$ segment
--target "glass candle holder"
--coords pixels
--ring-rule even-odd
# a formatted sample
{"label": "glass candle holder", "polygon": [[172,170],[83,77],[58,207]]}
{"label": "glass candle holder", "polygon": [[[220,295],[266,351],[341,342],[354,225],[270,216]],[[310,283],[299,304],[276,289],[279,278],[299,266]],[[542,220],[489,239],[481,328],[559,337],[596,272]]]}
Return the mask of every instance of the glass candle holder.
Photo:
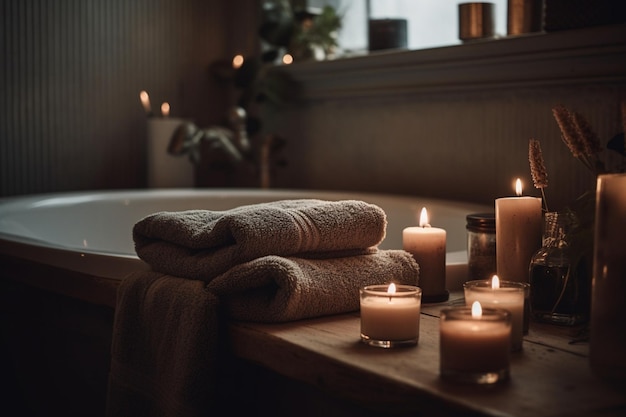
{"label": "glass candle holder", "polygon": [[416,345],[419,338],[419,329],[422,289],[416,286],[391,284],[389,285],[371,285],[360,289],[361,341],[369,345],[385,348]]}
{"label": "glass candle holder", "polygon": [[469,280],[478,280],[491,278],[496,272],[496,242],[495,213],[475,213],[466,215],[468,272]]}
{"label": "glass candle holder", "polygon": [[465,307],[446,308],[441,311],[440,326],[440,374],[442,379],[454,382],[477,384],[494,384],[508,379],[510,374],[511,314],[507,311],[502,309],[482,308],[478,303],[481,314],[475,315],[475,308]]}
{"label": "glass candle holder", "polygon": [[512,325],[511,336],[512,340],[511,347],[513,351],[521,350],[522,346],[524,330],[525,306],[525,301],[528,285],[527,283],[504,281],[499,281],[495,284],[497,276],[490,280],[479,280],[469,281],[464,284],[464,290],[466,306],[471,306],[474,301],[479,301],[483,307],[492,308],[500,308],[509,311],[511,314]]}

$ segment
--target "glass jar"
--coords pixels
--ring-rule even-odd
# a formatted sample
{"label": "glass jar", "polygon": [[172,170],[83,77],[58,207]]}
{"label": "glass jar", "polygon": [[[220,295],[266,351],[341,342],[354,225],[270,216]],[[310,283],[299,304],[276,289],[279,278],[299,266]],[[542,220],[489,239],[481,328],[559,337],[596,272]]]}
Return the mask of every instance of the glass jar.
{"label": "glass jar", "polygon": [[496,245],[495,222],[495,213],[476,213],[466,215],[468,270],[468,280],[486,280],[491,278],[496,272]]}
{"label": "glass jar", "polygon": [[584,263],[581,259],[574,259],[570,249],[570,238],[569,234],[574,224],[574,217],[568,214],[557,212],[547,212],[544,216],[544,228],[542,246],[532,257],[529,268],[530,296],[530,306],[532,318],[537,321],[570,326],[588,322],[590,304],[590,286]]}

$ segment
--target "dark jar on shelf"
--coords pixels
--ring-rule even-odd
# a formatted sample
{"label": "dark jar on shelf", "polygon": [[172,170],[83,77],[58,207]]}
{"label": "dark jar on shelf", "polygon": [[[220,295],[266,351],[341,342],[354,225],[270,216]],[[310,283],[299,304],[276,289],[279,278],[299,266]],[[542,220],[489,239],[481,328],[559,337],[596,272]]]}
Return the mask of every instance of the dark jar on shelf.
{"label": "dark jar on shelf", "polygon": [[590,281],[584,259],[573,254],[570,234],[574,225],[574,217],[568,213],[554,212],[547,212],[544,216],[544,228],[541,248],[532,256],[529,268],[530,296],[530,302],[531,316],[533,320],[547,323],[572,326],[585,323],[589,320],[590,302]]}
{"label": "dark jar on shelf", "polygon": [[490,279],[496,272],[496,244],[495,221],[495,213],[475,213],[466,216],[467,242],[468,272],[468,280],[483,280]]}

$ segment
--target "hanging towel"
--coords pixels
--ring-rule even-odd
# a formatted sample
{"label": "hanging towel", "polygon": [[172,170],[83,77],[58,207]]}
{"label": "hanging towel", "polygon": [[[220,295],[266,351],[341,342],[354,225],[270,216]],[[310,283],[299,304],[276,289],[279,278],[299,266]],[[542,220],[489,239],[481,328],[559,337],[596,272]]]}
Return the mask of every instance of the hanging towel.
{"label": "hanging towel", "polygon": [[327,201],[312,199],[278,201],[244,206],[224,211],[194,210],[178,212],[159,212],[142,219],[134,226],[133,233],[136,253],[155,270],[177,276],[208,281],[237,265],[267,255],[310,257],[339,257],[367,253],[369,248],[377,245],[384,239],[387,221],[385,212],[378,206],[357,200]]}
{"label": "hanging towel", "polygon": [[106,416],[111,417],[135,417],[139,416],[162,417],[184,416],[188,417],[205,416],[214,404],[215,381],[218,322],[217,314],[218,298],[206,291],[204,282],[174,277],[150,271],[140,271],[126,277],[119,285],[114,323]]}
{"label": "hanging towel", "polygon": [[256,259],[234,267],[208,284],[207,288],[218,296],[229,316],[237,320],[267,322],[283,322],[355,311],[359,310],[359,288],[369,285],[395,282],[401,284],[418,285],[419,267],[411,254],[402,250],[381,250],[371,254],[341,258],[319,259],[286,258],[272,255]]}

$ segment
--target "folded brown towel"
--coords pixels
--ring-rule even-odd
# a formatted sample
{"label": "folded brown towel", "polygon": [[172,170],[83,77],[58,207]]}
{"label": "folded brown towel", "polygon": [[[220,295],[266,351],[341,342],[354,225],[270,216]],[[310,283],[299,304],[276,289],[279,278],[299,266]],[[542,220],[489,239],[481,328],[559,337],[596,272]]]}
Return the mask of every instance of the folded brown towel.
{"label": "folded brown towel", "polygon": [[419,267],[411,254],[402,250],[381,250],[371,254],[343,258],[319,259],[285,258],[277,256],[266,256],[234,267],[208,284],[206,288],[217,295],[230,317],[240,320],[266,322],[281,322],[355,311],[359,309],[359,287],[374,284],[396,283],[414,285],[418,284]]}
{"label": "folded brown towel", "polygon": [[214,404],[218,320],[217,314],[218,298],[206,291],[204,282],[169,276],[149,271],[140,271],[126,277],[119,286],[114,323],[106,416],[110,417],[165,416],[205,416]]}
{"label": "folded brown towel", "polygon": [[365,249],[378,245],[384,239],[387,222],[385,212],[378,206],[357,200],[327,201],[312,199],[286,200],[244,206],[224,211],[194,210],[178,212],[159,212],[140,220],[133,229],[136,253],[155,270],[177,276],[208,281],[225,272],[235,265],[268,255],[308,257],[338,257],[366,253]]}

